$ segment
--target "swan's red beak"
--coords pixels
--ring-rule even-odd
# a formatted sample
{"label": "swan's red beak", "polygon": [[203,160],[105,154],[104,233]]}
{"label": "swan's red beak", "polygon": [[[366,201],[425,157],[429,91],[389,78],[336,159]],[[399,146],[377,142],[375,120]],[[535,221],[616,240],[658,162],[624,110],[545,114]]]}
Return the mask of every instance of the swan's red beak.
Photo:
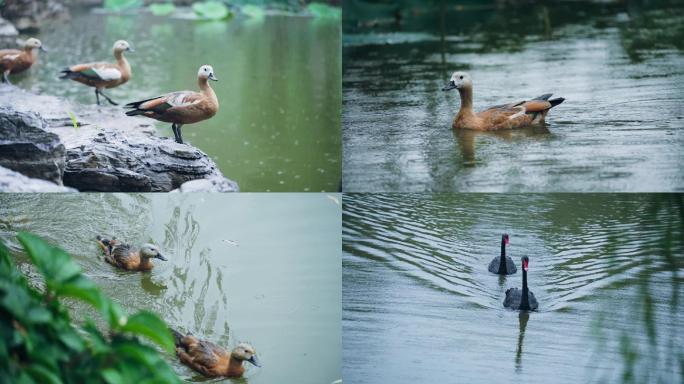
{"label": "swan's red beak", "polygon": [[528,271],[528,267],[529,261],[527,260],[523,260],[523,269],[526,271]]}
{"label": "swan's red beak", "polygon": [[509,243],[509,238],[507,237],[504,238],[504,242],[507,246]]}

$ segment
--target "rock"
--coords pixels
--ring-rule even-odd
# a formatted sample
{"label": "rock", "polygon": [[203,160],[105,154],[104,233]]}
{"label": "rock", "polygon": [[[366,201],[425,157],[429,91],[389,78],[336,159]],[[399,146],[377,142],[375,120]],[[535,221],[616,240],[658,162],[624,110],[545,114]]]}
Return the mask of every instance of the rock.
{"label": "rock", "polygon": [[0,167],[0,193],[7,193],[30,192],[44,193],[42,192],[77,192],[75,189],[62,186],[56,184],[45,180],[32,178],[27,177],[19,173],[3,167]]}
{"label": "rock", "polygon": [[13,40],[18,36],[18,32],[15,26],[10,22],[0,17],[0,38],[4,39]]}
{"label": "rock", "polygon": [[0,106],[0,165],[21,173],[29,177],[48,180],[61,185],[65,164],[65,157],[66,151],[57,134],[46,132],[47,122],[34,112],[20,112],[9,106]]}
{"label": "rock", "polygon": [[38,30],[43,20],[50,18],[68,18],[68,10],[59,0],[3,0],[1,9],[2,17],[11,20],[19,31],[25,31]]}
{"label": "rock", "polygon": [[[228,191],[238,191],[237,184],[225,178],[216,165],[205,153],[187,144],[179,144],[168,138],[155,136],[156,130],[149,119],[125,116],[123,108],[110,106],[82,105],[55,97],[30,93],[11,86],[0,86],[0,115],[10,104],[14,110],[27,114],[31,112],[38,114],[47,126],[42,128],[49,133],[56,134],[66,150],[63,184],[83,191],[122,192],[166,192],[180,188],[187,181],[207,178],[215,190]],[[77,128],[73,125],[71,114],[77,121]]]}
{"label": "rock", "polygon": [[224,178],[215,177],[198,179],[185,182],[179,188],[170,192],[190,193],[195,192],[229,192],[237,190],[238,188],[237,184]]}

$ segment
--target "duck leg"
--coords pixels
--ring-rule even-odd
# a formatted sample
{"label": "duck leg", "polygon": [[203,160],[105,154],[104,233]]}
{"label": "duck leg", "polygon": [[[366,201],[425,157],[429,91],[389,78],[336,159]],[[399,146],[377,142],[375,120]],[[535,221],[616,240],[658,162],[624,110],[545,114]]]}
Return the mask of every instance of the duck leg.
{"label": "duck leg", "polygon": [[98,90],[99,94],[105,98],[110,104],[114,105],[118,105],[119,104],[115,102],[101,91],[102,90]]}
{"label": "duck leg", "polygon": [[179,138],[178,139],[178,134],[177,125],[174,123],[172,123],[172,130],[174,134],[175,141],[178,142]]}
{"label": "duck leg", "polygon": [[95,87],[96,102],[99,107],[101,104],[99,98],[99,90],[96,88]]}
{"label": "duck leg", "polygon": [[182,144],[184,144],[182,137],[181,129],[182,125],[181,124],[177,124],[176,127],[177,133],[176,142]]}
{"label": "duck leg", "polygon": [[5,83],[12,85],[8,78],[9,70],[7,70],[3,72],[2,82]]}

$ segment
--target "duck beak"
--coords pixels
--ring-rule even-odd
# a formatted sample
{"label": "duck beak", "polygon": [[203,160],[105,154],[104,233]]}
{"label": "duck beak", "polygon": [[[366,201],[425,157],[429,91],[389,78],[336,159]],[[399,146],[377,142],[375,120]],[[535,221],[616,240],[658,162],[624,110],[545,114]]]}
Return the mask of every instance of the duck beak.
{"label": "duck beak", "polygon": [[449,91],[457,88],[457,87],[454,81],[450,81],[448,85],[441,90],[444,91]]}
{"label": "duck beak", "polygon": [[39,49],[40,51],[48,53],[47,52],[49,51],[42,46],[40,46]]}
{"label": "duck beak", "polygon": [[167,260],[162,254],[158,253],[156,257],[157,258],[163,261],[167,261]]}
{"label": "duck beak", "polygon": [[209,74],[208,79],[212,80],[213,81],[218,81],[218,79],[214,76],[213,72]]}
{"label": "duck beak", "polygon": [[131,52],[135,52],[135,50],[131,47],[130,46],[125,50]]}
{"label": "duck beak", "polygon": [[256,356],[257,355],[252,355],[252,357],[250,359],[246,360],[252,364],[257,367],[261,367],[261,366]]}

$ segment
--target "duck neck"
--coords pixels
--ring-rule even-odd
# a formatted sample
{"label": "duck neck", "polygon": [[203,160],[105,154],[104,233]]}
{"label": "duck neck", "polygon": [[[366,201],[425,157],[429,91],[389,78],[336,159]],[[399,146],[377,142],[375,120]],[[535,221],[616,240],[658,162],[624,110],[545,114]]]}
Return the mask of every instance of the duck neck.
{"label": "duck neck", "polygon": [[472,105],[472,86],[466,86],[458,89],[460,95],[461,103],[459,114],[473,114]]}
{"label": "duck neck", "polygon": [[207,78],[199,77],[198,79],[198,83],[201,93],[209,98],[214,104],[218,105],[218,101],[215,93],[213,89],[209,84]]}
{"label": "duck neck", "polygon": [[123,53],[123,51],[115,51],[114,54],[116,60],[118,65],[122,72],[122,76],[128,80],[131,76],[131,69],[130,65],[125,57]]}
{"label": "duck neck", "polygon": [[523,267],[522,277],[523,281],[522,294],[520,309],[526,310],[530,310],[529,303],[529,297],[528,299],[529,292],[527,282],[527,272]]}
{"label": "duck neck", "polygon": [[506,273],[507,272],[506,263],[506,254],[505,245],[505,241],[502,237],[501,245],[500,264],[499,271],[502,272]]}
{"label": "duck neck", "polygon": [[243,361],[238,359],[231,355],[226,371],[226,376],[235,377],[239,377],[240,375],[241,377],[244,372]]}
{"label": "duck neck", "polygon": [[29,47],[25,47],[24,49],[24,53],[30,60],[32,62],[36,61],[36,60],[38,56],[38,49]]}

